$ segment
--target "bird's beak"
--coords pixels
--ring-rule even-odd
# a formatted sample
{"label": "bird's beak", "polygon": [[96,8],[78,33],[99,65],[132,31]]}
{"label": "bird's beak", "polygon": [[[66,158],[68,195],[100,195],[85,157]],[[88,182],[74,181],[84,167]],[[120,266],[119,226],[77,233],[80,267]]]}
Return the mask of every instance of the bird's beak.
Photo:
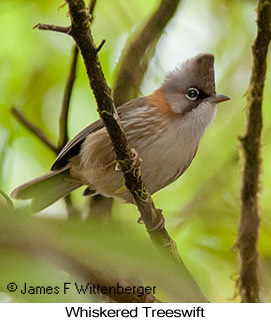
{"label": "bird's beak", "polygon": [[215,94],[208,98],[208,101],[212,103],[219,103],[225,101],[230,100],[230,98],[228,96]]}

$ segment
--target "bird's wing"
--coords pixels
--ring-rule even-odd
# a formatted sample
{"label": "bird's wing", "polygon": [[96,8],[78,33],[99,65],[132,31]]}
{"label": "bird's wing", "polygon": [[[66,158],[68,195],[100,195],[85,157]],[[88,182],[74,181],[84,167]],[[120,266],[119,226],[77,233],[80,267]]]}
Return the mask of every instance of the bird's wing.
{"label": "bird's wing", "polygon": [[[103,128],[104,126],[101,118],[84,129],[78,134],[69,142],[66,144],[57,157],[54,163],[51,168],[52,171],[55,171],[61,169],[67,165],[69,161],[69,159],[75,156],[80,152],[81,146],[85,139],[88,135],[97,131]],[[142,98],[137,98],[130,101],[116,108],[118,112],[121,121],[126,113],[126,118],[131,117],[131,112],[136,108],[140,107],[145,106],[146,102],[143,96]]]}
{"label": "bird's wing", "polygon": [[93,133],[104,127],[104,125],[101,119],[99,119],[88,126],[79,133],[69,142],[65,145],[57,157],[54,163],[51,168],[52,172],[60,169],[64,167],[68,164],[70,158],[74,157],[75,156],[80,152],[81,146],[87,136],[91,133]]}

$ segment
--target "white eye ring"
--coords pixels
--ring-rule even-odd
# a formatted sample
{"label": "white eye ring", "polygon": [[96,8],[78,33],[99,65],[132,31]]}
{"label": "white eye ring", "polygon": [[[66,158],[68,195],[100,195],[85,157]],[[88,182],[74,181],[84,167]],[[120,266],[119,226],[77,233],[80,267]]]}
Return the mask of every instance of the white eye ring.
{"label": "white eye ring", "polygon": [[186,91],[188,92],[185,95],[187,99],[188,97],[188,99],[193,101],[197,100],[198,97],[200,93],[198,89],[196,88],[190,88]]}

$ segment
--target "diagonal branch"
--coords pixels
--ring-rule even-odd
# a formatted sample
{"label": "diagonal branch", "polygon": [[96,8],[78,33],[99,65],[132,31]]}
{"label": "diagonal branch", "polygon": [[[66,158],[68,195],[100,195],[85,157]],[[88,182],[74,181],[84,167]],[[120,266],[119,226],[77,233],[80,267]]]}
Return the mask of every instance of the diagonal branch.
{"label": "diagonal branch", "polygon": [[90,84],[94,94],[97,104],[99,113],[102,119],[110,137],[119,163],[123,172],[127,188],[129,189],[135,201],[144,223],[151,238],[156,245],[162,246],[168,250],[176,259],[180,260],[176,245],[167,232],[164,225],[164,218],[161,211],[155,208],[152,199],[145,186],[142,180],[139,165],[134,165],[133,158],[133,154],[129,146],[114,105],[111,94],[111,90],[108,86],[104,77],[98,57],[96,49],[89,26],[89,16],[86,10],[85,5],[83,0],[66,0],[69,6],[72,25],[71,34],[80,50],[85,64]]}
{"label": "diagonal branch", "polygon": [[148,63],[152,56],[150,48],[157,43],[161,36],[164,29],[176,12],[181,0],[162,0],[159,7],[145,25],[139,31],[134,34],[133,39],[129,42],[120,62],[120,68],[117,75],[114,90],[114,102],[116,106],[118,106],[129,100],[137,95],[144,76],[147,69]]}
{"label": "diagonal branch", "polygon": [[[59,152],[61,148],[54,145],[41,129],[37,127],[23,115],[24,114],[17,109],[13,107],[11,111],[12,111],[12,113],[16,118],[23,126],[29,130],[42,142],[52,151],[57,155]],[[69,216],[78,214],[78,212],[74,206],[73,205],[69,194],[64,198],[65,202]]]}
{"label": "diagonal branch", "polygon": [[29,121],[24,115],[22,115],[24,114],[14,107],[13,107],[11,111],[12,113],[16,118],[23,126],[29,130],[47,146],[48,148],[56,153],[58,153],[58,147],[55,146],[45,134],[44,132]]}
{"label": "diagonal branch", "polygon": [[266,70],[266,59],[268,50],[268,46],[271,39],[270,17],[271,13],[271,0],[258,0],[257,18],[258,32],[252,49],[253,55],[253,62],[251,79],[249,88],[247,92],[247,126],[245,135],[240,138],[242,153],[244,157],[243,164],[242,184],[241,193],[241,217],[237,245],[240,251],[241,262],[240,279],[239,286],[242,302],[260,302],[259,290],[258,267],[258,255],[257,248],[259,220],[258,194],[260,183],[261,152],[262,116],[262,109],[263,93]]}
{"label": "diagonal branch", "polygon": [[70,104],[73,87],[75,81],[78,57],[78,47],[74,45],[69,75],[66,84],[64,94],[62,107],[59,119],[59,134],[58,147],[59,151],[63,148],[68,141],[68,115]]}
{"label": "diagonal branch", "polygon": [[91,21],[93,21],[93,15],[97,0],[90,0],[89,8],[89,12],[91,16]]}

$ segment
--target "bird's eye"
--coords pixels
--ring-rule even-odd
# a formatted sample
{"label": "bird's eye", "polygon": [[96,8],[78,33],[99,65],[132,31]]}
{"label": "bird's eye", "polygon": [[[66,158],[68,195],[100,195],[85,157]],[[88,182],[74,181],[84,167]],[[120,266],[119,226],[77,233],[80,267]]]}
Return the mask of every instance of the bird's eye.
{"label": "bird's eye", "polygon": [[186,97],[190,100],[197,100],[198,97],[200,93],[198,89],[194,88],[189,88],[186,94]]}

